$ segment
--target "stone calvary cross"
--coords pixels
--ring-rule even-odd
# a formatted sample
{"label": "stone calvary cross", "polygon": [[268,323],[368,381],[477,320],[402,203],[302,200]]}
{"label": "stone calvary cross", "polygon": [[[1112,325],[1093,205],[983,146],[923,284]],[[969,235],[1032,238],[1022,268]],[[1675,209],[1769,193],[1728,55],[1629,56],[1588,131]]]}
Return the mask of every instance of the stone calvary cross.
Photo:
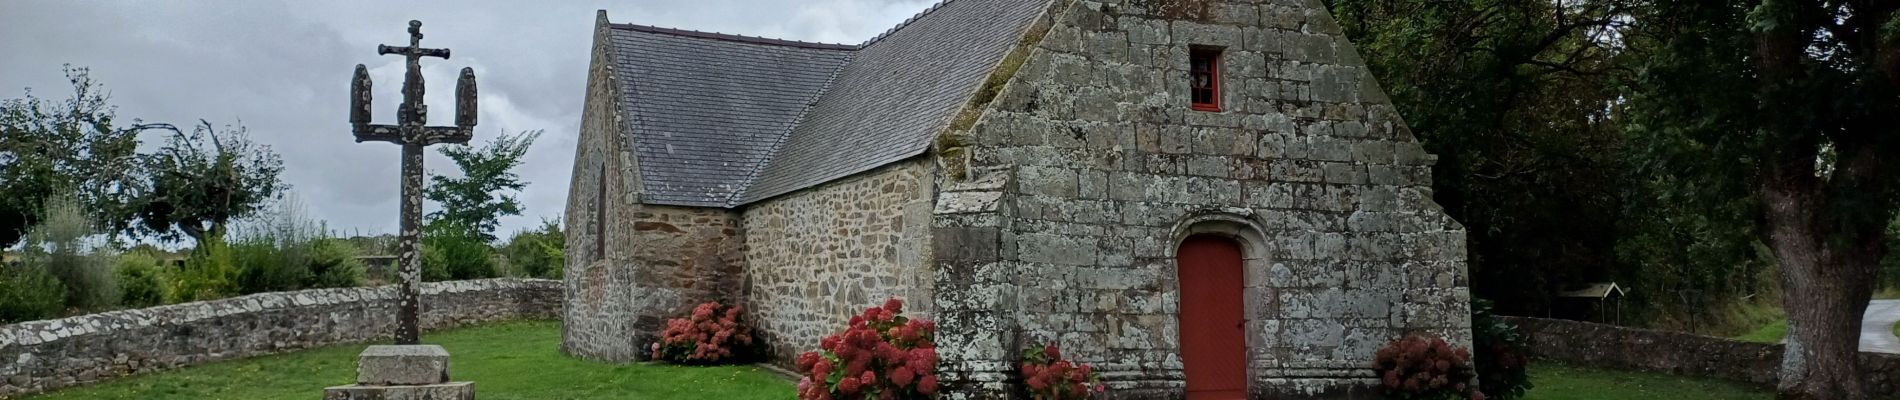
{"label": "stone calvary cross", "polygon": [[421,22],[413,20],[409,22],[410,44],[402,47],[378,45],[378,55],[399,55],[406,58],[407,71],[402,89],[403,100],[398,109],[397,125],[370,124],[371,81],[363,64],[356,65],[351,90],[350,118],[356,142],[381,141],[402,145],[401,172],[400,240],[398,260],[399,302],[396,345],[419,344],[419,323],[421,264],[419,247],[422,202],[423,150],[425,146],[442,143],[463,144],[470,140],[476,121],[476,88],[473,70],[466,67],[461,70],[456,89],[455,127],[427,126],[427,106],[422,104],[425,88],[419,62],[422,57],[449,58],[450,50],[425,48],[419,46]]}

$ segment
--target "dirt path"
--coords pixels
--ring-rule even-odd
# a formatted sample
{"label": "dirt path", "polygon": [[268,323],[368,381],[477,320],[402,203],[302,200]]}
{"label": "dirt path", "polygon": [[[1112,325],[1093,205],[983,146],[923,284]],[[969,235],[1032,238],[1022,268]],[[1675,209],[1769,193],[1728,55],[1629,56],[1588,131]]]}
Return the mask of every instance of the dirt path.
{"label": "dirt path", "polygon": [[1864,315],[1860,343],[1860,351],[1873,352],[1900,353],[1900,337],[1895,337],[1893,329],[1895,323],[1900,321],[1900,300],[1872,300]]}

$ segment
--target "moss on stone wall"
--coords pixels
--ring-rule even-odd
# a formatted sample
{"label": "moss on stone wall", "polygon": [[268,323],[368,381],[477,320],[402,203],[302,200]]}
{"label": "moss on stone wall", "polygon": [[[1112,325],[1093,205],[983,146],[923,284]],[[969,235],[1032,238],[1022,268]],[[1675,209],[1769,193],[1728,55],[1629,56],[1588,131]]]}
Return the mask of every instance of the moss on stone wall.
{"label": "moss on stone wall", "polygon": [[968,179],[967,163],[964,159],[966,140],[960,137],[967,134],[981,116],[983,111],[997,96],[1008,82],[1027,61],[1032,52],[1054,25],[1054,18],[1065,13],[1068,8],[1074,4],[1074,0],[1057,0],[1026,31],[1018,42],[985,80],[963,109],[958,112],[950,125],[937,139],[934,147],[947,174],[957,180]]}

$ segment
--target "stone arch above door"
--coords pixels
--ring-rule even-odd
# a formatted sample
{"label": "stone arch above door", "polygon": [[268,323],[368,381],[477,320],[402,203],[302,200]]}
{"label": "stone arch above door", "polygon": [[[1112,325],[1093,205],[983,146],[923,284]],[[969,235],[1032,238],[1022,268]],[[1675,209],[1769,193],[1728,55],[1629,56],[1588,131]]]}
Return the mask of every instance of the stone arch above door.
{"label": "stone arch above door", "polygon": [[1264,228],[1253,211],[1248,209],[1223,209],[1221,210],[1207,210],[1189,214],[1176,223],[1171,230],[1172,234],[1166,257],[1173,258],[1180,244],[1190,236],[1205,234],[1224,236],[1229,237],[1241,243],[1243,250],[1243,257],[1250,276],[1247,287],[1255,287],[1257,283],[1251,280],[1254,273],[1263,272],[1270,257]]}

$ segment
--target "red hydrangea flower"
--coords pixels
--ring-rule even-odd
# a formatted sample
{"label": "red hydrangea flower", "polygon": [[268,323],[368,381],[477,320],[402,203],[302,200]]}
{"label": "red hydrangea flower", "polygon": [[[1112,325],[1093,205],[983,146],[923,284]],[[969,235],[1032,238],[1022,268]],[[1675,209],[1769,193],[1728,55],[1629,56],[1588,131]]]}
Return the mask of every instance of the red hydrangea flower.
{"label": "red hydrangea flower", "polygon": [[737,350],[754,344],[750,328],[740,323],[743,307],[727,307],[715,301],[696,305],[687,318],[668,319],[665,329],[661,333],[661,339],[649,348],[654,359],[687,364],[713,364],[732,361],[731,357],[738,354]]}
{"label": "red hydrangea flower", "polygon": [[[903,308],[902,300],[891,298],[878,307],[866,307],[862,313],[850,317],[847,329],[824,338],[820,343],[821,350],[808,353],[810,361],[802,354],[797,364],[811,385],[801,388],[798,395],[801,400],[828,399],[909,399],[934,397],[940,386],[935,371],[938,359],[933,341],[935,325],[928,321],[912,320],[901,315]],[[824,382],[838,382],[829,386]]]}

